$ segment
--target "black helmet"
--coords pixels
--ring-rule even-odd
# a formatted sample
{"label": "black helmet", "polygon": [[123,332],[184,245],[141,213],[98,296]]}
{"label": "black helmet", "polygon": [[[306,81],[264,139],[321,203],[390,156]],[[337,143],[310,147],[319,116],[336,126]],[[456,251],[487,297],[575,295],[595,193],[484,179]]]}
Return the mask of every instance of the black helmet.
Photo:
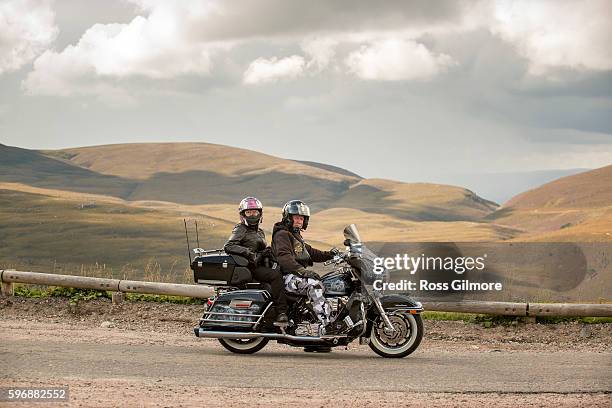
{"label": "black helmet", "polygon": [[282,221],[289,228],[293,229],[293,222],[292,215],[302,215],[304,218],[302,229],[306,231],[310,215],[310,209],[305,203],[300,200],[291,200],[284,205],[282,213],[283,218]]}

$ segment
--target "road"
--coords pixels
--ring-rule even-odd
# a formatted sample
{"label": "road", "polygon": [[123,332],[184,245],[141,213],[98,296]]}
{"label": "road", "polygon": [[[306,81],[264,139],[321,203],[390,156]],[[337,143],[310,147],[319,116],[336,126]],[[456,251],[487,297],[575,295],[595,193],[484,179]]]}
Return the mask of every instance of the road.
{"label": "road", "polygon": [[[404,359],[383,359],[366,347],[351,343],[348,350],[336,348],[331,354],[313,354],[272,342],[255,355],[236,355],[224,350],[216,340],[195,338],[191,329],[200,308],[177,305],[127,305],[114,309],[103,303],[90,305],[77,315],[62,311],[52,300],[16,302],[0,310],[0,386],[70,386],[70,403],[52,406],[217,406],[225,408],[243,406],[360,406],[383,407],[410,406],[491,406],[501,407],[534,406],[568,407],[583,406],[612,406],[612,355],[609,324],[585,329],[578,325],[563,325],[484,328],[459,322],[428,322],[424,341],[416,352]],[[101,327],[101,320],[112,320],[111,327]],[[9,404],[0,402],[0,406],[28,406],[22,403]]]}
{"label": "road", "polygon": [[199,340],[200,347],[187,349],[175,346],[134,345],[49,342],[33,340],[25,342],[2,341],[2,360],[9,365],[3,375],[35,379],[46,378],[53,379],[74,377],[97,379],[127,378],[158,379],[202,387],[234,387],[239,386],[292,389],[301,388],[330,390],[347,389],[382,391],[446,392],[565,393],[610,391],[612,382],[612,355],[597,353],[470,352],[470,351],[446,353],[423,350],[405,359],[385,359],[378,357],[365,346],[350,351],[340,350],[327,354],[311,354],[284,346],[271,346],[254,355],[246,356],[229,354],[214,341]]}
{"label": "road", "polygon": [[407,358],[399,360],[378,358],[366,347],[335,351],[329,354],[311,354],[284,346],[272,345],[253,356],[231,355],[213,341],[199,340],[199,347],[187,348],[178,346],[71,343],[32,340],[28,341],[13,341],[2,339],[1,358],[5,365],[2,377],[16,379],[26,384],[30,380],[70,384],[72,379],[86,379],[91,382],[125,380],[144,386],[153,383],[174,384],[199,390],[225,388],[231,390],[246,388],[274,391],[313,390],[329,394],[353,390],[357,394],[365,392],[474,393],[531,394],[535,393],[578,394],[610,392],[612,383],[612,355],[608,353],[479,352],[475,351],[446,352],[422,350]]}

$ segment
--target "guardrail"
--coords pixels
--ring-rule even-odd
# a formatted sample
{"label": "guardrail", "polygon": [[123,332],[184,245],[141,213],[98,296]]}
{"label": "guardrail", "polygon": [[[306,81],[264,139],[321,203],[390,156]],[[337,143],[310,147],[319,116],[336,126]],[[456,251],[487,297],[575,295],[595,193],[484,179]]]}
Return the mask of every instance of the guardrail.
{"label": "guardrail", "polygon": [[149,294],[155,294],[192,297],[197,298],[207,298],[214,295],[214,291],[211,287],[200,285],[181,284],[125,280],[64,275],[21,271],[4,270],[0,272],[0,279],[3,285],[2,290],[2,294],[12,294],[12,283],[21,283],[100,290],[116,292],[123,292]]}
{"label": "guardrail", "polygon": [[[208,298],[214,295],[214,289],[210,286],[111,279],[75,276],[22,271],[2,270],[0,274],[3,295],[13,295],[13,283],[20,283],[67,287],[102,290],[118,293],[134,293],[182,296],[197,298]],[[425,310],[432,311],[456,312],[529,317],[545,316],[568,317],[612,317],[612,304],[526,303],[482,301],[436,302],[427,302],[423,303]]]}

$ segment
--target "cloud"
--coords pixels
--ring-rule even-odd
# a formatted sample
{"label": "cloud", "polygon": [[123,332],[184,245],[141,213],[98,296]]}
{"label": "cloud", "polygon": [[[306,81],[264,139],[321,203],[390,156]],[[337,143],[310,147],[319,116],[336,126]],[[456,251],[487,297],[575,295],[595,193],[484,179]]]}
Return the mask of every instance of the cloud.
{"label": "cloud", "polygon": [[350,72],[363,79],[392,81],[397,80],[426,80],[430,79],[453,64],[453,60],[450,56],[443,54],[436,55],[431,52],[423,45],[411,40],[391,39],[386,39],[367,46],[362,46],[358,51],[354,51],[346,58],[345,62]]}
{"label": "cloud", "polygon": [[336,48],[339,42],[337,39],[326,37],[315,37],[302,41],[301,48],[309,58],[307,65],[307,69],[312,69],[318,72],[328,67],[336,54]]}
{"label": "cloud", "polygon": [[530,61],[529,73],[540,76],[558,68],[569,68],[579,70],[612,70],[612,48],[609,43],[612,36],[612,25],[609,20],[612,13],[612,4],[607,0],[557,1],[550,0],[497,2],[493,18],[490,24],[491,31],[514,45],[519,53]]}
{"label": "cloud", "polygon": [[[58,51],[48,50],[36,60],[33,70],[23,82],[23,88],[30,94],[56,95],[95,94],[127,88],[133,78],[146,88],[150,88],[151,80],[172,80],[187,76],[217,79],[223,70],[217,66],[231,66],[241,73],[232,76],[231,81],[250,85],[311,77],[327,72],[372,81],[427,81],[444,74],[453,66],[471,62],[461,58],[461,45],[457,40],[452,47],[442,39],[477,31],[486,31],[501,39],[528,63],[529,73],[536,75],[547,74],[549,78],[560,70],[612,70],[611,48],[607,46],[611,25],[606,22],[608,3],[600,0],[585,0],[581,2],[473,1],[455,1],[393,0],[379,4],[364,0],[342,0],[312,4],[299,1],[273,0],[224,2],[213,0],[124,0],[134,5],[139,15],[127,23],[96,24],[87,29],[77,42]],[[261,55],[278,55],[279,51],[291,56],[268,58]]]}
{"label": "cloud", "polygon": [[234,0],[230,2],[217,3],[208,22],[193,28],[194,35],[211,40],[229,40],[288,39],[299,40],[315,33],[330,34],[360,31],[391,30],[404,29],[411,26],[421,31],[425,28],[440,24],[446,24],[461,19],[461,11],[465,6],[465,2],[450,0],[439,0],[434,2],[427,0],[390,0],[382,2],[373,2],[369,0],[342,0],[314,2],[295,0]]}
{"label": "cloud", "polygon": [[57,36],[59,31],[54,22],[54,14],[52,10],[50,1],[16,0],[7,0],[0,3],[0,74],[16,70],[28,63],[51,45]]}
{"label": "cloud", "polygon": [[119,89],[121,79],[132,77],[141,77],[153,79],[168,79],[183,75],[209,75],[212,67],[211,55],[228,47],[228,44],[200,42],[195,40],[189,36],[189,26],[195,24],[205,18],[209,10],[203,3],[191,2],[148,2],[140,4],[149,8],[147,17],[137,16],[126,24],[95,24],[84,33],[76,45],[70,45],[60,52],[48,50],[36,59],[33,70],[23,82],[23,88],[30,94],[67,96],[73,94],[96,94]]}
{"label": "cloud", "polygon": [[305,67],[305,61],[303,57],[296,55],[290,57],[279,59],[275,57],[270,59],[258,58],[250,64],[243,77],[244,84],[257,84],[271,82],[275,82],[281,79],[291,79],[303,75]]}
{"label": "cloud", "polygon": [[27,94],[54,96],[93,95],[110,106],[126,106],[133,105],[137,102],[116,79],[100,77],[95,73],[95,69],[81,53],[80,49],[74,46],[69,46],[60,54],[53,51],[47,51],[34,61],[34,69],[21,85]]}

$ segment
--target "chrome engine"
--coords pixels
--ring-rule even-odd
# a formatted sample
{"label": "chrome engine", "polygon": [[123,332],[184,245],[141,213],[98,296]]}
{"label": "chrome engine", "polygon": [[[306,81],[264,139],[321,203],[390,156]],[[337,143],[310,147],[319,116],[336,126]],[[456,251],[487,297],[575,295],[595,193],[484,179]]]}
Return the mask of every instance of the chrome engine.
{"label": "chrome engine", "polygon": [[295,330],[295,335],[298,336],[304,336],[317,337],[319,334],[320,323],[298,323]]}

